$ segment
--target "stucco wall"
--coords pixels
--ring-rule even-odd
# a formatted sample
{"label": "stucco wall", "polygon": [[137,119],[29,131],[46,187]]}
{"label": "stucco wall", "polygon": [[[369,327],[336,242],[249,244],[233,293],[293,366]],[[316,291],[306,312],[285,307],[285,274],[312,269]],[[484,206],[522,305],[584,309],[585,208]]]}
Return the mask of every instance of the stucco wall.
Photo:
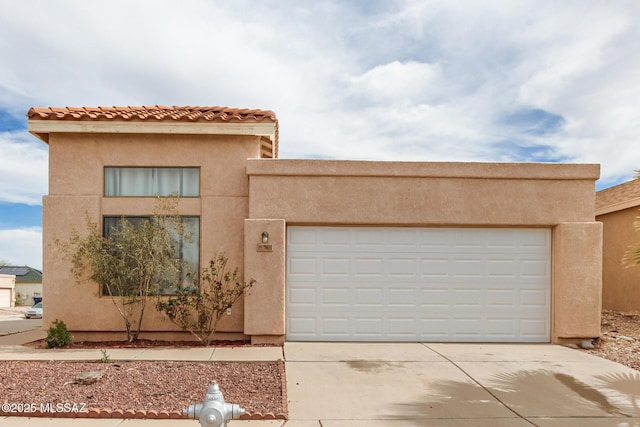
{"label": "stucco wall", "polygon": [[248,160],[247,169],[250,178],[250,218],[285,218],[289,224],[333,224],[424,225],[547,226],[565,222],[594,221],[594,184],[599,168],[594,165],[469,163],[424,163],[281,160]]}
{"label": "stucco wall", "polygon": [[[105,339],[122,338],[123,323],[116,311],[110,298],[100,296],[98,285],[86,282],[78,283],[70,272],[70,262],[64,259],[55,241],[68,238],[72,229],[84,230],[85,214],[94,222],[101,224],[103,215],[151,215],[155,202],[154,198],[116,197],[103,198],[103,166],[183,166],[200,167],[200,198],[182,198],[179,208],[182,215],[200,215],[200,262],[203,267],[214,254],[223,252],[229,256],[229,265],[243,270],[244,220],[248,214],[248,179],[245,168],[245,159],[259,156],[260,137],[243,136],[90,134],[51,134],[49,144],[49,194],[44,197],[43,212],[44,275],[43,279],[44,297],[47,301],[47,309],[44,313],[43,325],[47,326],[54,319],[62,319],[77,338],[101,338],[82,331],[114,331],[120,334],[101,335]],[[218,331],[232,333],[234,337],[242,336],[244,304],[240,301],[232,310],[232,316],[223,318]],[[149,306],[145,315],[144,330],[152,332],[179,330]]]}
{"label": "stucco wall", "polygon": [[[110,339],[123,337],[123,324],[109,298],[100,296],[98,285],[85,282],[78,284],[54,241],[67,238],[73,228],[83,231],[85,215],[100,224],[104,215],[151,215],[154,198],[103,198],[103,166],[201,166],[201,198],[183,198],[179,207],[182,214],[200,216],[201,266],[215,253],[224,252],[229,256],[231,266],[238,266],[247,279],[255,278],[259,283],[244,300],[233,306],[232,315],[223,319],[218,330],[235,338],[250,334],[255,342],[279,342],[285,334],[285,238],[287,225],[348,225],[545,227],[553,230],[553,340],[591,336],[599,331],[601,278],[599,274],[601,228],[594,221],[595,181],[600,173],[597,165],[480,163],[429,163],[289,160],[259,160],[260,141],[258,137],[240,136],[91,134],[51,134],[49,142],[50,167],[49,194],[44,198],[43,209],[44,271],[45,327],[56,318],[64,320],[77,338]],[[181,337],[176,328],[149,306],[142,329],[163,339]],[[258,252],[255,247],[263,230],[269,232],[272,252]],[[582,272],[585,257],[589,258],[589,267]],[[572,304],[571,297],[580,298],[582,304]],[[100,336],[91,331],[104,331]]]}
{"label": "stucco wall", "polygon": [[[247,171],[250,176],[250,200],[249,213],[251,219],[282,219],[288,225],[393,225],[435,227],[458,226],[488,226],[549,227],[553,231],[552,278],[552,341],[599,336],[601,289],[601,226],[594,222],[595,182],[599,176],[598,165],[480,163],[425,163],[293,160],[247,160]],[[245,319],[245,328],[275,334],[276,330],[270,330],[262,325],[279,324],[282,313],[274,311],[269,318]],[[280,283],[270,282],[270,291],[280,295],[285,280]],[[251,265],[247,264],[247,272],[253,272]],[[278,242],[285,236],[276,236]]]}
{"label": "stucco wall", "polygon": [[603,307],[607,309],[626,311],[631,310],[640,310],[640,266],[626,267],[622,261],[628,247],[638,247],[640,243],[640,233],[634,230],[633,223],[640,214],[640,209],[634,207],[598,216],[597,220],[602,222],[603,226],[603,286],[602,299]]}

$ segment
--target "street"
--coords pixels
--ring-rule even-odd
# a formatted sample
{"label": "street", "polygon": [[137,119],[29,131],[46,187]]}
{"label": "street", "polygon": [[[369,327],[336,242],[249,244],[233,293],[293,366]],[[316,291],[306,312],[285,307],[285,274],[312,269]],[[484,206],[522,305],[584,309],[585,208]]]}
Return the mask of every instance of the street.
{"label": "street", "polygon": [[0,336],[8,335],[12,334],[42,328],[42,319],[24,319],[24,311],[29,307],[12,307],[10,308],[0,308]]}

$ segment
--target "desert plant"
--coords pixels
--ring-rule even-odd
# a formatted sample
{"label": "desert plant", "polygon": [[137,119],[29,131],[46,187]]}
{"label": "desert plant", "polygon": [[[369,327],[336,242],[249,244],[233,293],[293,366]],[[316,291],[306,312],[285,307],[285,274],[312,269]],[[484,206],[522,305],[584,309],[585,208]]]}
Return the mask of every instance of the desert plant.
{"label": "desert plant", "polygon": [[20,292],[16,292],[15,299],[15,304],[16,306],[20,306],[24,305],[24,301],[23,296]]}
{"label": "desert plant", "polygon": [[56,240],[57,245],[72,264],[72,272],[78,282],[85,281],[99,284],[102,293],[110,297],[124,323],[128,342],[134,342],[139,336],[147,302],[150,296],[158,295],[165,285],[178,282],[184,264],[177,254],[178,238],[189,240],[191,235],[184,225],[178,211],[178,198],[158,198],[153,215],[135,224],[123,217],[116,227],[111,228],[108,236],[103,235],[97,223],[92,222],[87,215],[86,222],[88,234],[82,237],[75,228],[67,241]]}
{"label": "desert plant", "polygon": [[230,272],[227,268],[228,259],[225,255],[221,254],[214,257],[210,262],[209,267],[203,269],[199,277],[193,279],[194,286],[190,287],[179,286],[176,295],[165,300],[159,299],[156,304],[156,309],[165,314],[170,321],[191,334],[205,346],[209,344],[217,328],[218,323],[222,317],[246,292],[250,288],[257,282],[252,279],[245,283],[239,279],[238,268]]}
{"label": "desert plant", "polygon": [[51,348],[62,347],[67,345],[71,343],[72,339],[72,335],[68,330],[66,325],[62,320],[55,319],[50,327],[49,327],[46,339],[47,348]]}
{"label": "desert plant", "polygon": [[110,356],[107,352],[106,349],[102,349],[100,350],[101,354],[100,362],[103,363],[110,363],[111,361]]}

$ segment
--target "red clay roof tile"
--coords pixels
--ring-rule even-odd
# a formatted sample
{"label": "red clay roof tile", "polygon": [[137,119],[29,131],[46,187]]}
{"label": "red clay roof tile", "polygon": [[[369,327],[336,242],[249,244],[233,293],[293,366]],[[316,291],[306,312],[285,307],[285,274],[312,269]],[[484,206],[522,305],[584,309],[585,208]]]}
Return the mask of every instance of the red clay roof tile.
{"label": "red clay roof tile", "polygon": [[278,121],[274,112],[269,110],[251,109],[243,109],[215,106],[166,106],[156,105],[154,106],[109,106],[87,107],[51,107],[43,108],[31,107],[27,114],[29,120],[94,121],[166,121],[228,123],[244,123],[271,122],[275,124],[275,139],[263,157],[278,157],[278,140],[279,128]]}
{"label": "red clay roof tile", "polygon": [[43,120],[158,120],[170,120],[195,122],[199,121],[220,122],[260,122],[265,121],[278,122],[275,113],[269,110],[249,109],[241,109],[215,106],[211,107],[185,106],[157,106],[153,106],[73,107],[66,107],[32,108],[27,112],[28,119]]}

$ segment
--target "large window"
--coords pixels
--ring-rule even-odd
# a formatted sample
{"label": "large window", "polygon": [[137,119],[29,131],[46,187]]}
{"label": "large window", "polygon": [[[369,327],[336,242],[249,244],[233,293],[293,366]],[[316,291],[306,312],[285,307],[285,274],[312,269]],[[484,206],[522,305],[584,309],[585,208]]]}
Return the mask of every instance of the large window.
{"label": "large window", "polygon": [[105,167],[104,178],[104,190],[105,196],[132,196],[136,197],[155,196],[167,196],[176,195],[180,197],[199,197],[199,175],[200,169],[196,167]]}
{"label": "large window", "polygon": [[[161,295],[169,295],[175,293],[175,285],[178,283],[184,283],[188,273],[193,274],[197,274],[199,270],[199,254],[200,218],[192,216],[182,216],[181,220],[190,238],[186,240],[176,233],[174,235],[176,247],[175,248],[177,256],[183,261],[183,267],[177,278],[168,278],[167,283],[163,284],[161,290]],[[110,236],[114,229],[118,227],[122,217],[117,217],[107,216],[103,218],[103,233],[105,237]],[[149,220],[150,217],[132,216],[125,219],[135,226],[140,224],[145,220]],[[103,289],[103,295],[108,295],[107,289]]]}

